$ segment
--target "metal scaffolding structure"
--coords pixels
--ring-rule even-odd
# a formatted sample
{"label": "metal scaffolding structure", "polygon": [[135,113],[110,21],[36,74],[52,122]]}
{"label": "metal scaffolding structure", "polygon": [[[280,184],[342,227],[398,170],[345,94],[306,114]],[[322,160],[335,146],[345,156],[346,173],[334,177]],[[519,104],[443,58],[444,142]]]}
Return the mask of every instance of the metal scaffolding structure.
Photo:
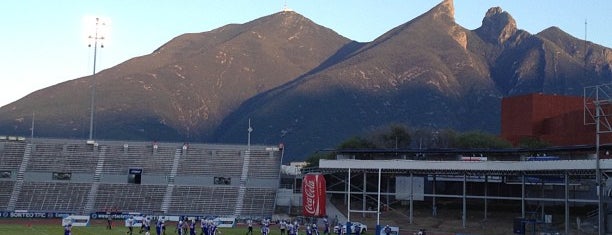
{"label": "metal scaffolding structure", "polygon": [[[414,177],[428,177],[433,185],[445,177],[454,177],[455,181],[462,184],[461,192],[457,194],[447,194],[436,193],[435,188],[430,192],[419,192],[412,189],[414,183],[410,183],[410,193],[409,197],[410,213],[409,218],[411,225],[413,221],[413,202],[415,197],[426,197],[431,199],[432,208],[435,214],[436,198],[442,198],[461,199],[462,207],[461,217],[463,226],[466,227],[467,221],[467,200],[482,200],[484,204],[484,220],[488,215],[488,200],[497,200],[520,201],[522,218],[526,217],[526,203],[533,202],[564,203],[564,214],[565,234],[569,234],[570,226],[570,203],[595,204],[600,202],[600,198],[570,198],[570,187],[576,187],[581,182],[571,182],[571,178],[581,178],[588,181],[593,181],[596,175],[595,161],[600,162],[600,170],[605,173],[612,170],[612,159],[596,159],[541,161],[485,161],[473,162],[451,161],[397,160],[364,160],[347,159],[343,160],[320,160],[319,168],[323,173],[332,174],[341,172],[348,173],[346,190],[342,191],[327,191],[333,194],[345,194],[348,199],[347,218],[350,218],[350,213],[375,213],[379,215],[381,211],[380,206],[372,210],[365,209],[365,202],[362,202],[362,210],[352,209],[350,205],[351,197],[360,195],[365,199],[366,195],[380,205],[381,201],[380,196],[397,196],[397,192],[381,192],[381,186],[380,182],[381,174],[404,175],[412,182]],[[563,187],[563,197],[528,197],[526,193],[526,186],[535,184],[531,181],[535,176],[542,177],[553,176],[560,181],[553,183],[558,187]],[[510,196],[490,195],[487,189],[489,182],[496,180],[501,176],[519,179],[513,183],[521,186],[521,196]],[[468,195],[466,188],[467,181],[480,181],[484,189],[484,195]],[[377,173],[378,187],[375,191],[366,192],[365,179],[367,174],[373,175]],[[359,174],[364,173],[364,186],[351,185],[351,174]],[[546,184],[542,181],[536,184]],[[377,226],[380,221],[377,216]]]}
{"label": "metal scaffolding structure", "polygon": [[600,134],[612,133],[612,126],[609,118],[612,113],[612,84],[604,84],[600,85],[594,86],[584,88],[584,125],[596,125],[596,130],[595,137],[596,141],[595,145],[596,149],[595,153],[596,157],[595,170],[596,168],[596,180],[598,200],[598,219],[599,229],[598,234],[604,234],[605,232],[604,226],[600,226],[604,224],[605,216],[603,205],[603,190],[605,186],[601,169],[600,156]]}

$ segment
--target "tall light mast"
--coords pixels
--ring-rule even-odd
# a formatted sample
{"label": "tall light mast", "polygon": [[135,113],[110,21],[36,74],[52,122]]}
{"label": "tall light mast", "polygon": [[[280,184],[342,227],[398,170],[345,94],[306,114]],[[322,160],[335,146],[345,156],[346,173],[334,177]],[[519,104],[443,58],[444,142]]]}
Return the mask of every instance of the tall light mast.
{"label": "tall light mast", "polygon": [[95,42],[94,43],[94,52],[93,69],[93,73],[91,78],[92,82],[91,100],[90,107],[90,114],[89,133],[89,137],[88,142],[93,142],[93,135],[95,107],[95,98],[96,88],[95,77],[96,71],[97,49],[99,44],[101,49],[104,47],[103,43],[104,37],[99,31],[100,27],[104,27],[105,23],[99,20],[101,19],[96,17],[95,22],[95,28],[94,35],[88,35],[90,42],[87,47],[91,47],[91,41]]}

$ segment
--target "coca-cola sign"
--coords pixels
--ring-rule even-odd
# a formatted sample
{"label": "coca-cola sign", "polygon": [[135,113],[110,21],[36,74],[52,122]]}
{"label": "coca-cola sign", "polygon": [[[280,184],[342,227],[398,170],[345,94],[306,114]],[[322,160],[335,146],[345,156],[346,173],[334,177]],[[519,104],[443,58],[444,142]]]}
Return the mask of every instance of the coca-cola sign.
{"label": "coca-cola sign", "polygon": [[326,196],[326,184],[325,179],[322,174],[315,174],[309,173],[304,176],[302,183],[302,197],[303,215],[306,216],[317,217],[321,217],[326,215],[325,206]]}

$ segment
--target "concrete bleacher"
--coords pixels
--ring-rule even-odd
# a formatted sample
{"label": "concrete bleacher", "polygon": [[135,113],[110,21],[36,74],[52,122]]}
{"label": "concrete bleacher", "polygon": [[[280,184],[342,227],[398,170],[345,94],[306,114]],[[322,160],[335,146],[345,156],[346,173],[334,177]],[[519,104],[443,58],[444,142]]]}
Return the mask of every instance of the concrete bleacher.
{"label": "concrete bleacher", "polygon": [[111,145],[110,150],[106,153],[107,159],[102,170],[102,174],[127,174],[129,168],[142,168],[144,174],[149,174],[166,175],[170,173],[172,166],[172,162],[176,148],[177,147],[159,146],[155,150],[152,143],[148,145],[128,144],[118,145]]}
{"label": "concrete bleacher", "polygon": [[178,171],[177,172],[178,175],[192,175],[211,176],[238,177],[242,174],[243,159],[241,150],[231,149],[226,150],[204,145],[202,146],[192,145],[187,148],[186,153],[181,157]]}
{"label": "concrete bleacher", "polygon": [[274,157],[273,152],[262,150],[252,150],[251,153],[249,166],[248,177],[254,177],[262,179],[279,179],[280,167],[270,167],[280,165],[280,158]]}
{"label": "concrete bleacher", "polygon": [[126,184],[100,184],[98,190],[96,200],[94,207],[97,210],[103,210],[109,208],[117,208],[123,211],[129,211],[147,213],[151,213],[160,210],[162,201],[166,190],[166,185],[148,185]]}
{"label": "concrete bleacher", "polygon": [[179,175],[209,175],[214,173],[211,164],[213,156],[213,151],[209,149],[192,146],[186,150],[185,154],[180,158],[179,163],[179,167],[177,173]]}
{"label": "concrete bleacher", "polygon": [[[0,209],[5,208],[9,205],[8,204],[11,194],[11,190],[12,190],[14,185],[15,181],[0,181]],[[8,189],[12,189],[10,190],[6,190]]]}
{"label": "concrete bleacher", "polygon": [[[215,215],[223,216],[238,215],[270,216],[274,207],[276,189],[270,186],[277,182],[280,168],[280,152],[271,150],[263,146],[251,146],[251,152],[246,145],[232,145],[165,143],[102,141],[93,144],[83,140],[47,139],[35,139],[22,141],[0,141],[0,170],[4,170],[8,177],[0,179],[0,211],[11,210],[20,210],[53,212],[89,213],[110,208],[127,212],[158,213],[163,210],[168,214]],[[142,184],[128,183],[128,172],[130,168],[142,168]],[[230,184],[219,185],[215,180],[217,176],[231,179]],[[56,173],[67,173],[68,177],[63,179],[53,177]]]}
{"label": "concrete bleacher", "polygon": [[39,211],[76,212],[82,211],[87,193],[88,193],[91,186],[91,183],[79,183],[57,182],[25,182],[15,208],[17,210]]}
{"label": "concrete bleacher", "polygon": [[276,198],[276,189],[272,188],[248,188],[246,192],[244,204],[241,213],[242,215],[257,216],[265,216],[273,214],[275,206]]}
{"label": "concrete bleacher", "polygon": [[61,143],[53,143],[37,142],[33,144],[30,161],[26,170],[30,172],[60,172],[83,173],[88,173],[93,171],[96,165],[97,159],[92,148],[89,148],[83,143],[79,145],[75,144]]}
{"label": "concrete bleacher", "polygon": [[173,194],[173,198],[168,213],[173,214],[201,214],[210,215],[225,216],[233,214],[236,203],[238,192],[238,187],[222,186],[210,187],[188,186],[176,186]]}
{"label": "concrete bleacher", "polygon": [[21,163],[25,149],[26,144],[25,142],[7,141],[0,141],[0,170],[14,170],[18,169]]}

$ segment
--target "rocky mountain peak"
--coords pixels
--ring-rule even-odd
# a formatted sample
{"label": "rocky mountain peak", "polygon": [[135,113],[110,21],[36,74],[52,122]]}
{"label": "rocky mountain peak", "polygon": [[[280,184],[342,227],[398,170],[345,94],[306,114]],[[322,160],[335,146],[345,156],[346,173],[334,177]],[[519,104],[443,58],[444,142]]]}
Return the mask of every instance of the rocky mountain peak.
{"label": "rocky mountain peak", "polygon": [[483,19],[481,27],[476,30],[476,31],[480,36],[483,39],[489,42],[497,44],[502,44],[506,42],[511,36],[517,32],[517,28],[516,23],[512,16],[508,13],[504,11],[499,7],[494,7],[489,9]]}
{"label": "rocky mountain peak", "polygon": [[433,14],[434,19],[441,19],[448,18],[452,21],[454,21],[455,9],[453,0],[445,0],[439,4],[428,12],[429,13]]}

